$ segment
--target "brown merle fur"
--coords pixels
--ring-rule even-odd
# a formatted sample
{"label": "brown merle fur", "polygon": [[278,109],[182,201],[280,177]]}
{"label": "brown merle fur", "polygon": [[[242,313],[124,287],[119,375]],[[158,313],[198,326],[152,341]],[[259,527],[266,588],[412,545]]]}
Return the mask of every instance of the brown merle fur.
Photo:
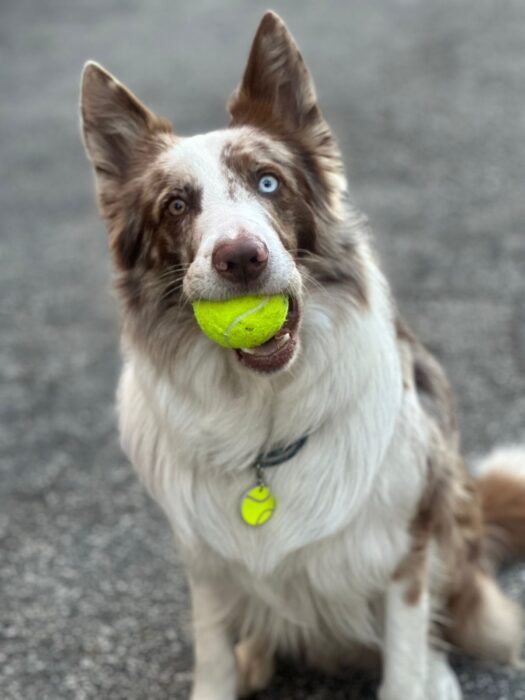
{"label": "brown merle fur", "polygon": [[[280,149],[272,149],[272,139],[259,138],[256,132],[237,140],[225,149],[222,156],[225,168],[228,173],[233,196],[235,196],[235,183],[239,182],[249,188],[255,188],[254,176],[271,170],[281,179],[281,187],[278,196],[266,200],[269,217],[285,248],[293,254],[298,265],[318,283],[342,282],[351,286],[357,303],[367,306],[366,274],[358,245],[358,239],[353,230],[361,228],[362,218],[352,212],[356,219],[354,224],[350,214],[343,224],[325,203],[326,215],[320,212],[301,160],[289,148],[287,143],[279,141]],[[263,134],[263,125],[258,128]]]}
{"label": "brown merle fur", "polygon": [[[477,481],[469,474],[461,455],[453,400],[449,384],[439,364],[417,339],[404,322],[398,319],[397,328],[400,350],[404,358],[405,386],[415,386],[434,433],[433,446],[427,461],[428,474],[427,487],[412,523],[412,551],[396,572],[396,578],[407,580],[407,602],[416,603],[423,589],[425,573],[428,569],[431,542],[439,548],[445,568],[443,579],[446,584],[431,582],[442,600],[447,618],[436,624],[435,636],[469,653],[506,662],[517,661],[522,642],[522,613],[519,607],[504,596],[491,576],[494,566],[500,558],[525,554],[524,521],[525,492],[522,481],[502,473],[491,475]],[[506,633],[502,638],[501,627]],[[490,624],[498,618],[498,624]]]}
{"label": "brown merle fur", "polygon": [[[230,197],[234,200],[240,187],[253,188],[254,173],[266,168],[279,174],[284,186],[278,198],[266,203],[268,214],[285,247],[293,253],[307,283],[347,285],[355,303],[367,309],[367,263],[359,244],[367,223],[361,215],[346,204],[342,162],[337,144],[318,106],[313,84],[297,47],[278,18],[268,12],[259,28],[241,84],[230,101],[231,127],[253,127],[225,149],[222,156]],[[159,164],[158,155],[177,140],[167,122],[156,117],[101,68],[86,68],[82,106],[85,144],[96,171],[100,208],[107,225],[128,331],[149,349],[156,361],[171,362],[177,350],[172,327],[184,328],[182,347],[191,348],[191,334],[198,332],[180,292],[180,282],[195,253],[193,225],[202,205],[201,185],[182,173],[167,173]],[[510,660],[515,654],[521,638],[520,617],[487,576],[495,549],[489,543],[499,539],[498,552],[523,553],[523,487],[502,476],[475,484],[462,461],[451,391],[441,367],[401,320],[397,328],[406,391],[415,387],[435,437],[428,459],[428,485],[412,524],[413,550],[395,575],[407,581],[407,599],[415,603],[421,594],[431,543],[440,547],[447,568],[444,589],[434,582],[450,616],[439,631],[442,637],[466,650]],[[508,641],[493,638],[489,619],[500,610],[507,614]],[[189,204],[189,214],[177,220],[166,211],[169,198],[181,194]],[[512,500],[512,487],[520,493]]]}

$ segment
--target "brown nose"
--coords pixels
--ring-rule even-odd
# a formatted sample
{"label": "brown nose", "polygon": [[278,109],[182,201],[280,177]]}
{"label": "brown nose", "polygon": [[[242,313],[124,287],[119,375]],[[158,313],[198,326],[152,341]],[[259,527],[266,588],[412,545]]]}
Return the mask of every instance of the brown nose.
{"label": "brown nose", "polygon": [[268,250],[266,244],[258,238],[251,236],[240,236],[234,239],[217,244],[212,256],[212,265],[221,276],[227,280],[239,283],[247,283],[257,279],[266,267],[268,259]]}

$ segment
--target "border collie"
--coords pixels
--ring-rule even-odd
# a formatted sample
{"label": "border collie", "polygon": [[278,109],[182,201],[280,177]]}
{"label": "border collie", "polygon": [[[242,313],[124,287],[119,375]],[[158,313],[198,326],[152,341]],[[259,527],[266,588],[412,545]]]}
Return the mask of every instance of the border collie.
{"label": "border collie", "polygon": [[[229,102],[229,128],[182,138],[99,65],[90,61],[84,68],[81,104],[83,140],[94,170],[100,212],[107,226],[121,313],[124,364],[118,394],[122,446],[147,488],[169,518],[188,577],[193,603],[195,666],[192,700],[228,700],[263,689],[271,679],[275,657],[280,655],[332,671],[377,660],[381,662],[380,700],[458,700],[462,693],[445,655],[450,648],[506,663],[519,664],[523,627],[521,611],[499,588],[493,574],[503,559],[525,555],[525,451],[513,447],[487,458],[481,478],[471,478],[463,463],[450,389],[442,369],[400,317],[373,250],[365,218],[348,202],[341,153],[319,106],[313,82],[294,41],[281,19],[269,11],[260,22],[242,80]],[[231,350],[212,343],[200,330],[191,311],[194,300],[277,293],[289,296],[289,312],[283,331],[259,348]],[[252,528],[239,515],[242,498],[262,482],[278,503],[270,519]]]}

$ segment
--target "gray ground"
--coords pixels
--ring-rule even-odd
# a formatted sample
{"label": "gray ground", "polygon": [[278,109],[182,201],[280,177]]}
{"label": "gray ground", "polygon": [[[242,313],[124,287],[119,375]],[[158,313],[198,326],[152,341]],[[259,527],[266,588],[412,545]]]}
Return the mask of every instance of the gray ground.
{"label": "gray ground", "polygon": [[[119,367],[116,315],[111,294],[105,236],[93,203],[91,175],[78,138],[76,106],[79,74],[84,60],[96,57],[160,113],[173,118],[180,133],[194,132],[225,124],[224,100],[238,80],[253,31],[268,1],[88,0],[0,0],[1,233],[0,252],[2,419],[0,446],[2,451],[0,696],[10,700],[114,699],[123,700],[185,698],[192,678],[187,590],[164,519],[142,490],[118,448],[112,397]],[[380,251],[405,314],[443,361],[457,390],[466,450],[479,452],[498,442],[525,438],[525,197],[523,192],[525,155],[525,3],[519,0],[358,0],[334,2],[299,0],[278,3],[314,71],[323,105],[346,153],[354,199],[371,216]],[[370,697],[365,680],[337,681],[285,667],[262,699],[317,700]],[[525,675],[499,668],[489,671],[460,661],[460,675],[467,699],[525,699]],[[525,569],[516,568],[505,575],[508,591],[525,601]]]}

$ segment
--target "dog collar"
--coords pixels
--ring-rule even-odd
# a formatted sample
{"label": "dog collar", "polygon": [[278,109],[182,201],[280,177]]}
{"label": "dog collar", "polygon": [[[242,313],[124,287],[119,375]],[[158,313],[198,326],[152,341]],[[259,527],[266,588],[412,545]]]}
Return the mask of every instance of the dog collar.
{"label": "dog collar", "polygon": [[293,458],[297,454],[307,441],[308,436],[306,435],[290,445],[283,447],[277,447],[267,453],[261,452],[256,459],[255,466],[264,469],[270,467],[277,466]]}
{"label": "dog collar", "polygon": [[279,446],[268,452],[259,453],[253,466],[256,473],[256,485],[242,495],[240,506],[241,517],[246,524],[253,527],[261,526],[273,516],[277,505],[276,500],[265,481],[263,470],[269,468],[277,466],[293,458],[301,449],[307,441],[308,436],[304,436],[290,445],[283,447]]}

